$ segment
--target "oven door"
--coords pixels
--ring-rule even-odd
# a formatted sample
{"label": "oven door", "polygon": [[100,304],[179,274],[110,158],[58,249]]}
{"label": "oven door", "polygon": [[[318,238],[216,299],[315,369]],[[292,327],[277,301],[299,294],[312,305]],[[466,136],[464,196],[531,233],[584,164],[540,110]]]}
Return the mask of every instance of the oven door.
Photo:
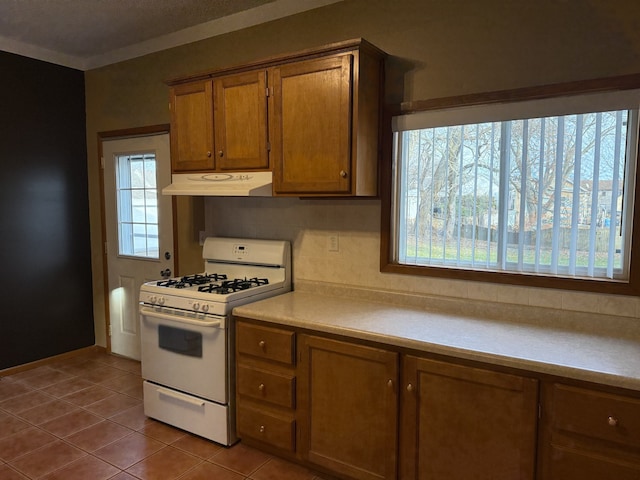
{"label": "oven door", "polygon": [[227,370],[228,366],[228,333],[226,317],[199,314],[195,319],[194,314],[166,307],[159,308],[141,305],[140,310],[141,334],[141,354],[142,376],[146,380],[226,405],[228,398]]}

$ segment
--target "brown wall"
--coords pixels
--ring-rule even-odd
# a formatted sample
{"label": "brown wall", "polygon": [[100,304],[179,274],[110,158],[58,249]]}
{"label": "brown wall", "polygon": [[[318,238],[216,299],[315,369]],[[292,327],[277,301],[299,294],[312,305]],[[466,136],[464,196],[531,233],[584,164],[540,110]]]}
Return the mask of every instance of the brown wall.
{"label": "brown wall", "polygon": [[[640,31],[633,22],[640,17],[640,3],[627,0],[481,0],[346,0],[315,10],[114,65],[86,72],[87,127],[95,309],[97,342],[104,345],[104,294],[102,287],[100,204],[96,132],[169,122],[168,90],[163,80],[181,75],[258,60],[265,57],[361,36],[389,53],[386,101],[391,103],[640,72]],[[201,269],[200,252],[196,236],[199,204],[182,199],[177,213],[181,230],[180,270],[186,272]]]}

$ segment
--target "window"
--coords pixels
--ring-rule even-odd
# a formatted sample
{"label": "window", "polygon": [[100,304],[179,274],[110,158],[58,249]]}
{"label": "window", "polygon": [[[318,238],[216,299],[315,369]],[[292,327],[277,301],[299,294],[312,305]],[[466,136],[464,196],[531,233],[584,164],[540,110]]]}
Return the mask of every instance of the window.
{"label": "window", "polygon": [[153,153],[116,156],[116,186],[118,221],[119,255],[159,259],[158,232],[158,195],[156,183],[156,159]]}
{"label": "window", "polygon": [[388,208],[389,238],[383,241],[383,270],[390,271],[565,288],[599,290],[606,283],[628,285],[632,277],[631,250],[634,215],[638,121],[639,90],[613,92],[417,111],[393,117],[393,166]]}

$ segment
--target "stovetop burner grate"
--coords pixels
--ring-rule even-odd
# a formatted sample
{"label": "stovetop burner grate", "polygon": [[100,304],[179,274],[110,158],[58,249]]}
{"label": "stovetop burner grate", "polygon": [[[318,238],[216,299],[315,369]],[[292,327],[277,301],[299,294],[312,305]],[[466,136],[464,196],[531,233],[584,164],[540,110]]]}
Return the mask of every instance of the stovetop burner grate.
{"label": "stovetop burner grate", "polygon": [[218,284],[210,284],[197,287],[199,292],[222,294],[227,294],[249,289],[256,286],[267,285],[269,282],[267,278],[259,278],[256,277],[248,279],[247,278],[241,279],[225,280]]}
{"label": "stovetop burner grate", "polygon": [[227,274],[220,274],[214,273],[212,274],[196,274],[184,276],[180,278],[162,280],[157,282],[157,286],[177,288],[185,288],[200,285],[209,284],[214,282],[227,280]]}

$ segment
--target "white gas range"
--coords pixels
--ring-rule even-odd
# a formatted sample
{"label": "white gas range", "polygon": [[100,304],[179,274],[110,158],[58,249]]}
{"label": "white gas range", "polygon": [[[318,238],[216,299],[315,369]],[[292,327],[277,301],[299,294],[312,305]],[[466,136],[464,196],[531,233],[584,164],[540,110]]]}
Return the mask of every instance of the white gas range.
{"label": "white gas range", "polygon": [[143,284],[140,291],[140,309],[142,353],[142,375],[144,379],[144,409],[146,415],[225,445],[230,445],[236,441],[234,421],[235,409],[233,394],[234,380],[233,362],[234,342],[234,329],[230,320],[233,307],[291,291],[291,257],[290,244],[284,241],[210,237],[205,240],[203,248],[204,272],[187,276],[160,280]]}

